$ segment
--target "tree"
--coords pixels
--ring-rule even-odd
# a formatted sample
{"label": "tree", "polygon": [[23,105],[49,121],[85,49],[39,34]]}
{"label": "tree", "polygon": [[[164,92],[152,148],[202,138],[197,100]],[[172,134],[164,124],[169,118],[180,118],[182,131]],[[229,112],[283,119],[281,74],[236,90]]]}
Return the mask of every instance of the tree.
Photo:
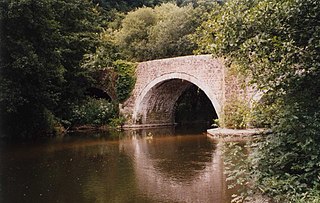
{"label": "tree", "polygon": [[223,0],[174,0],[176,1],[170,0],[93,0],[93,2],[99,5],[108,11],[109,11],[114,9],[118,11],[125,12],[131,11],[138,8],[144,7],[153,7],[157,6],[161,4],[170,2],[172,3],[176,3],[179,7],[184,6],[191,4],[196,7],[201,4],[204,5],[204,4],[209,5],[213,2],[223,3]]}
{"label": "tree", "polygon": [[0,89],[1,123],[1,128],[6,134],[16,137],[33,137],[45,132],[52,132],[52,128],[64,115],[70,104],[82,99],[85,90],[91,83],[89,71],[80,66],[84,54],[94,51],[99,30],[98,24],[99,14],[90,2],[86,1],[42,0],[37,1],[29,0],[14,1],[9,0],[0,2],[1,15],[0,22],[2,26],[1,33]]}
{"label": "tree", "polygon": [[192,52],[195,47],[189,38],[189,34],[193,33],[197,25],[197,23],[194,18],[194,9],[191,5],[182,7],[178,7],[174,4],[169,3],[167,4],[163,4],[160,6],[155,7],[154,11],[155,11],[157,20],[157,24],[151,28],[149,35],[149,43],[150,51],[149,55],[153,58],[161,58],[177,56],[192,54]]}
{"label": "tree", "polygon": [[311,198],[313,193],[312,189],[319,191],[320,182],[319,177],[320,154],[318,148],[320,141],[318,134],[320,130],[320,104],[320,86],[318,82],[320,78],[319,59],[320,29],[319,24],[320,6],[316,0],[283,0],[279,1],[273,0],[233,0],[227,2],[216,12],[212,12],[210,19],[202,24],[195,37],[201,52],[212,53],[216,56],[225,57],[230,64],[237,64],[239,71],[251,78],[252,82],[260,91],[265,92],[262,104],[259,107],[261,111],[260,118],[264,125],[271,128],[273,133],[267,137],[265,141],[261,143],[258,152],[256,169],[255,173],[261,188],[280,201],[295,201],[295,198]]}
{"label": "tree", "polygon": [[119,32],[115,34],[116,42],[123,51],[124,55],[128,56],[130,58],[146,58],[145,54],[149,51],[147,50],[148,42],[148,33],[150,29],[156,22],[156,17],[154,13],[152,8],[145,7],[132,12],[129,12],[122,22],[122,27]]}
{"label": "tree", "polygon": [[200,23],[199,19],[197,15],[199,11],[192,7],[191,5],[180,7],[172,3],[168,3],[152,8],[145,7],[129,12],[123,20],[119,31],[114,34],[116,43],[122,51],[123,55],[129,59],[139,61],[185,55],[192,54],[192,52],[195,48],[195,44],[189,39],[189,35],[194,32],[196,28]]}

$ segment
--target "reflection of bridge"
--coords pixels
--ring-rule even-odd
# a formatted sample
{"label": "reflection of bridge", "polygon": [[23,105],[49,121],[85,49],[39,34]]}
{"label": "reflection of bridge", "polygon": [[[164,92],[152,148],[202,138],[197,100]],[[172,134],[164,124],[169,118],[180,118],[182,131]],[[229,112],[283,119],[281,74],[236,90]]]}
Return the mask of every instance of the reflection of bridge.
{"label": "reflection of bridge", "polygon": [[174,124],[174,108],[175,104],[184,91],[193,84],[203,91],[211,102],[218,116],[221,114],[226,99],[235,93],[248,100],[250,99],[252,92],[250,88],[241,89],[236,77],[229,77],[224,66],[222,59],[214,59],[209,55],[200,55],[198,56],[188,56],[143,62],[138,65],[136,72],[137,81],[131,97],[123,104],[122,113],[128,117],[128,125],[143,124],[147,125],[170,124]]}
{"label": "reflection of bridge", "polygon": [[[128,156],[131,156],[135,163],[134,168],[137,185],[141,194],[148,197],[156,198],[156,201],[163,202],[170,202],[170,200],[176,202],[214,202],[218,203],[227,202],[225,177],[223,173],[223,163],[221,157],[221,150],[218,144],[214,152],[211,156],[209,161],[206,162],[204,167],[197,171],[190,175],[188,180],[178,178],[174,179],[172,177],[166,170],[158,166],[159,157],[153,157],[153,154],[161,154],[161,150],[157,147],[161,141],[170,152],[165,152],[174,157],[178,146],[173,145],[172,139],[180,139],[175,136],[162,138],[146,139],[137,139],[136,135],[132,135],[131,140],[121,141],[120,148],[121,150],[125,151]],[[168,164],[166,167],[171,168],[177,163]],[[171,144],[173,146],[167,146]]]}

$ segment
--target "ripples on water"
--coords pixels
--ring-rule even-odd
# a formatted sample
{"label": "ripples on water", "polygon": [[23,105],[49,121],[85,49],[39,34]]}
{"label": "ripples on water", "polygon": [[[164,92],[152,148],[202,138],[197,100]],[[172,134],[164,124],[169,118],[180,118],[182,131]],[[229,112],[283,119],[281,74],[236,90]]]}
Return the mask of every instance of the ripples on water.
{"label": "ripples on water", "polygon": [[121,132],[95,132],[79,134],[71,134],[63,138],[58,138],[32,144],[2,144],[0,150],[0,202],[75,202],[79,203],[86,202],[117,202],[121,203],[132,202],[209,202],[221,203],[230,202],[231,192],[227,188],[223,171],[223,165],[220,147],[204,134],[187,131],[177,131],[169,129],[155,129]]}

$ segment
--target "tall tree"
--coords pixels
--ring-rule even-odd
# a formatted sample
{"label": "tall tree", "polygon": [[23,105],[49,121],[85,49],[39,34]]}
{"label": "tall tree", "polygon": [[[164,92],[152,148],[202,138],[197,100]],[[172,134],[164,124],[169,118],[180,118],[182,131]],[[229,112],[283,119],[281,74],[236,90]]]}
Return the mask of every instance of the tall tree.
{"label": "tall tree", "polygon": [[61,116],[68,105],[82,97],[84,91],[91,82],[87,70],[81,67],[81,61],[85,53],[94,51],[96,42],[96,36],[99,31],[97,23],[98,13],[90,2],[73,0],[23,0],[17,1],[9,0],[0,2],[0,17],[1,33],[0,84],[1,128],[4,134],[20,137],[29,137],[36,136],[41,133],[51,131],[56,120]]}
{"label": "tall tree", "polygon": [[194,32],[196,28],[200,23],[201,21],[198,15],[201,11],[205,11],[206,7],[203,7],[196,9],[191,5],[180,7],[172,3],[166,3],[154,8],[144,7],[128,13],[123,20],[119,31],[115,33],[115,40],[117,44],[128,59],[140,61],[192,54],[192,52],[196,47],[194,43],[189,39],[189,35]]}
{"label": "tall tree", "polygon": [[232,0],[225,3],[218,12],[213,12],[210,18],[198,29],[198,33],[195,38],[202,52],[212,53],[216,56],[226,57],[231,64],[236,64],[240,71],[250,77],[259,90],[265,93],[262,105],[258,106],[261,112],[259,123],[271,128],[273,132],[260,146],[257,157],[256,176],[261,188],[282,202],[288,201],[295,202],[295,198],[310,198],[312,188],[319,194],[320,154],[318,148],[320,141],[320,86],[318,82],[320,78],[320,20],[320,6],[318,0]]}

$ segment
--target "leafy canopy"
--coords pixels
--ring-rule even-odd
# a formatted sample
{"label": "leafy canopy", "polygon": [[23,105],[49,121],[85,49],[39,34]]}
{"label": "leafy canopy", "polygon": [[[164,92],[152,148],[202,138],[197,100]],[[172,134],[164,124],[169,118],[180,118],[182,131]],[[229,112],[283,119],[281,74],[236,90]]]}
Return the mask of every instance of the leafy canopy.
{"label": "leafy canopy", "polygon": [[261,188],[281,202],[290,201],[297,197],[307,196],[312,188],[319,190],[320,158],[318,147],[320,143],[319,131],[320,133],[320,86],[319,82],[320,76],[320,3],[316,0],[229,0],[217,10],[211,13],[209,18],[198,30],[194,38],[199,47],[199,52],[211,53],[215,56],[225,57],[230,64],[237,64],[239,71],[251,78],[251,82],[261,91],[265,93],[259,108],[259,122],[268,127],[272,128],[273,132],[259,147],[257,158],[257,164],[255,172]]}
{"label": "leafy canopy", "polygon": [[121,27],[118,32],[114,33],[115,41],[119,47],[125,58],[132,60],[140,61],[178,56],[192,54],[193,49],[195,49],[195,44],[189,39],[189,35],[195,31],[196,27],[200,24],[200,20],[197,15],[200,10],[204,12],[207,7],[200,7],[196,9],[191,5],[180,7],[172,3],[166,3],[154,8],[144,7],[128,13],[123,20],[121,24]]}
{"label": "leafy canopy", "polygon": [[80,65],[84,54],[95,50],[97,36],[100,29],[98,24],[99,14],[95,8],[89,1],[65,0],[23,0],[17,1],[9,0],[0,2],[0,21],[1,29],[0,48],[1,52],[0,63],[0,101],[2,122],[0,126],[4,133],[21,137],[30,137],[45,132],[51,131],[55,121],[63,117],[70,104],[82,99],[86,88],[91,85],[92,81],[89,70],[84,68]]}

